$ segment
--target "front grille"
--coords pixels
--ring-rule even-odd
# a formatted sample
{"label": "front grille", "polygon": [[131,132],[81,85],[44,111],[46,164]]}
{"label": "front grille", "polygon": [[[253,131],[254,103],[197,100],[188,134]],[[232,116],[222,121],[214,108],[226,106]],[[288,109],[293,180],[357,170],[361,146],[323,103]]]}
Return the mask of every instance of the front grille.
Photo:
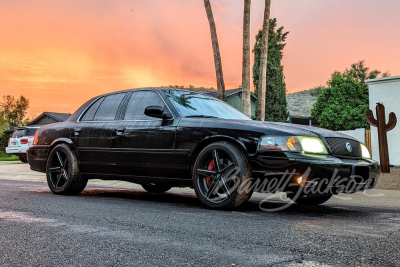
{"label": "front grille", "polygon": [[[325,138],[331,150],[334,155],[350,157],[357,157],[361,158],[362,156],[362,152],[361,147],[359,142],[354,140],[341,138]],[[352,149],[350,153],[347,148],[347,143],[349,143],[350,144]]]}

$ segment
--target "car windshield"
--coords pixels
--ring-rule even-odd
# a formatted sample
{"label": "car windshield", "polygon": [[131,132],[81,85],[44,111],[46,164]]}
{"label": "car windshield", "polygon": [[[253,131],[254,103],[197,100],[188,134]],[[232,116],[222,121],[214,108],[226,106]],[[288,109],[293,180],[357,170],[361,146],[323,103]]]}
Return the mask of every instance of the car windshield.
{"label": "car windshield", "polygon": [[246,120],[252,120],[242,113],[226,103],[220,100],[213,97],[193,92],[176,90],[170,90],[165,92],[168,97],[184,118],[185,117],[202,117],[227,119]]}

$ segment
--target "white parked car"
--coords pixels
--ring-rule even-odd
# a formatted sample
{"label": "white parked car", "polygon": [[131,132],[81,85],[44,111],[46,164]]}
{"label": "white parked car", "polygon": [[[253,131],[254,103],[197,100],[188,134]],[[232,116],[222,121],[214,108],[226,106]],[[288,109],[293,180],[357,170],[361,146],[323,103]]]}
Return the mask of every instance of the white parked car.
{"label": "white parked car", "polygon": [[8,141],[8,145],[6,148],[6,153],[11,154],[13,154],[19,157],[19,158],[22,162],[27,163],[27,156],[26,152],[28,148],[32,145],[35,133],[39,127],[32,127],[26,126],[24,127],[18,127],[14,132],[10,139]]}

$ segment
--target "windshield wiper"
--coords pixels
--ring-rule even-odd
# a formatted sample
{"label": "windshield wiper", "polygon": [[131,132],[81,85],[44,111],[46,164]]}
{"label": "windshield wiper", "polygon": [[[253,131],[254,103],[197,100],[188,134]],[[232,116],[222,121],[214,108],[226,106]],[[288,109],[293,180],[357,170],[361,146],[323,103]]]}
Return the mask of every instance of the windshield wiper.
{"label": "windshield wiper", "polygon": [[219,117],[204,115],[190,115],[188,116],[183,117],[185,118],[217,118]]}

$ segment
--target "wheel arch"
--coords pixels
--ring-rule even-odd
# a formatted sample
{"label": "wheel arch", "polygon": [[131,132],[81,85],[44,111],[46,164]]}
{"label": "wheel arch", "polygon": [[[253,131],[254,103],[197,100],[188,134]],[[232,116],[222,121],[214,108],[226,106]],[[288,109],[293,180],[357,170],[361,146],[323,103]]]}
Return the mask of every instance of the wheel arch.
{"label": "wheel arch", "polygon": [[[73,151],[77,152],[75,145],[69,138],[58,138],[51,143],[47,156],[48,157],[53,149],[54,149],[54,147],[60,144],[67,144],[69,148]],[[79,161],[79,157],[77,153],[76,154]]]}
{"label": "wheel arch", "polygon": [[247,159],[248,155],[246,154],[248,154],[246,146],[240,141],[234,138],[228,136],[224,136],[220,135],[222,136],[216,136],[208,137],[202,140],[196,147],[191,154],[190,169],[190,174],[192,174],[193,167],[199,153],[207,146],[212,143],[221,142],[226,142],[237,145],[242,151],[245,155]]}

